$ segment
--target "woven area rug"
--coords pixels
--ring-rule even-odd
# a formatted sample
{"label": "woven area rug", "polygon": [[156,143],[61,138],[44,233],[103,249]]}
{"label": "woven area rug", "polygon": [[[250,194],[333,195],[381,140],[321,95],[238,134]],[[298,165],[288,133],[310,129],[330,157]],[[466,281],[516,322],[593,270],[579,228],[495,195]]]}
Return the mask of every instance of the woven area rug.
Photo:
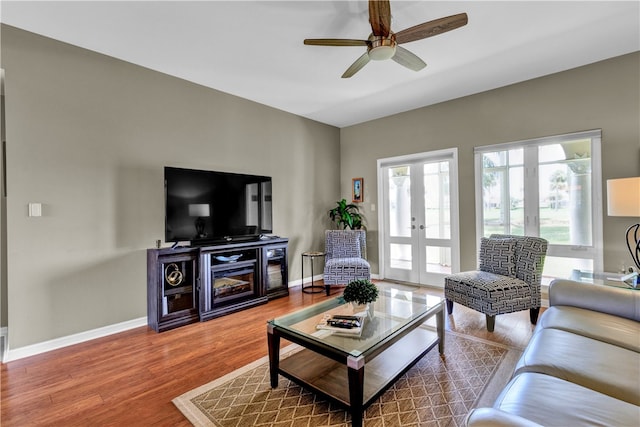
{"label": "woven area rug", "polygon": [[[440,358],[436,347],[421,359],[366,410],[364,421],[365,427],[446,426],[462,426],[467,413],[474,407],[491,405],[502,387],[506,384],[520,355],[521,351],[483,340],[447,331],[445,339],[445,358]],[[266,357],[176,398],[172,401],[191,423],[196,426],[234,427],[257,426],[271,427],[328,426],[351,426],[350,414],[342,408],[319,397],[281,376],[277,389],[270,388],[268,361]],[[283,358],[300,348],[293,345],[283,349]]]}

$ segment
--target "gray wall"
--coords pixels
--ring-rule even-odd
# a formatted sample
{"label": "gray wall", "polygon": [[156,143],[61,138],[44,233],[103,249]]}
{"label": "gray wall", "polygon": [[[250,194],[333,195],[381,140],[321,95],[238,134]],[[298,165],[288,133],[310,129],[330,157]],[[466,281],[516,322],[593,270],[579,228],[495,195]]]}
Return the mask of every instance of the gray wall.
{"label": "gray wall", "polygon": [[350,177],[365,177],[365,214],[368,219],[368,252],[373,271],[378,271],[377,222],[378,210],[371,212],[371,204],[378,206],[376,168],[376,159],[454,147],[458,147],[461,251],[461,266],[462,270],[475,268],[477,262],[476,245],[473,147],[593,129],[602,129],[602,153],[604,232],[604,266],[606,271],[616,271],[622,258],[630,264],[630,256],[624,243],[625,228],[638,220],[633,218],[615,218],[606,216],[606,179],[635,176],[640,176],[640,53],[631,54],[560,73],[424,108],[341,129],[341,194],[350,196]]}
{"label": "gray wall", "polygon": [[[325,213],[335,202],[339,189],[339,133],[338,129],[114,59],[6,26],[2,26],[2,66],[6,71],[7,182],[8,306],[9,341],[11,349],[146,316],[146,250],[164,236],[163,165],[272,175],[274,192],[274,233],[290,238],[290,279],[300,279],[300,252],[324,247]],[[43,217],[27,217],[29,202],[43,203]]]}

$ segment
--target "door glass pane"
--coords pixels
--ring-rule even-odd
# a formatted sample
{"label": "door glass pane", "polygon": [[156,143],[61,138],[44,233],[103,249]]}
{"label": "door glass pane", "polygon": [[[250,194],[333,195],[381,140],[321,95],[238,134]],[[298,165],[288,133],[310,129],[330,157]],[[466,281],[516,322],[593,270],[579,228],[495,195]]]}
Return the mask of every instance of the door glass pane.
{"label": "door glass pane", "polygon": [[411,237],[411,189],[410,166],[398,166],[389,168],[388,179],[389,196],[388,200],[389,224],[389,235],[392,237]]}
{"label": "door glass pane", "polygon": [[447,160],[442,162],[430,163],[424,165],[424,190],[425,216],[424,220],[425,228],[425,237],[430,238],[442,238],[447,239],[451,238],[450,213],[450,207],[449,164]]}
{"label": "door glass pane", "polygon": [[592,246],[592,238],[591,169],[590,140],[580,140],[548,145],[539,146],[539,196],[540,236],[546,239],[553,244]]}
{"label": "door glass pane", "polygon": [[432,273],[451,274],[451,247],[426,246],[426,272]]}
{"label": "door glass pane", "polygon": [[412,259],[411,250],[412,248],[410,244],[400,244],[390,243],[390,267],[400,269],[407,270],[411,270],[412,266]]}

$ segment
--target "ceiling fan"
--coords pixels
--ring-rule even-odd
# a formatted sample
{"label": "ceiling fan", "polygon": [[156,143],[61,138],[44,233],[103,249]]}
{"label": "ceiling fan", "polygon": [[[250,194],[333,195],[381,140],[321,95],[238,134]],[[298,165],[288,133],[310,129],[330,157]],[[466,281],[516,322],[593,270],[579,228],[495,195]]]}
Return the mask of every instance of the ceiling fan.
{"label": "ceiling fan", "polygon": [[342,78],[350,78],[361,69],[371,60],[384,60],[391,59],[401,65],[414,71],[419,71],[425,67],[426,63],[417,56],[399,45],[410,42],[430,37],[456,29],[467,24],[468,18],[466,12],[422,23],[395,33],[391,29],[391,13],[389,0],[369,0],[369,21],[373,30],[367,40],[349,39],[304,39],[304,45],[334,46],[367,46],[367,51],[354,62],[343,74]]}

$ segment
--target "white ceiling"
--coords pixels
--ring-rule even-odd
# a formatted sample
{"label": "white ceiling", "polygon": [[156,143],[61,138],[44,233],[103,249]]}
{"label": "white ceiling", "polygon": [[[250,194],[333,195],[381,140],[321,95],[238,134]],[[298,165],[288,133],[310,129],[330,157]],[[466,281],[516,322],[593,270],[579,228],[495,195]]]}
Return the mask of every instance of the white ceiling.
{"label": "white ceiling", "polygon": [[469,25],[448,33],[403,45],[429,64],[420,72],[409,71],[392,61],[371,62],[351,79],[340,79],[345,69],[364,52],[364,47],[324,47],[303,45],[304,38],[367,38],[370,32],[366,1],[111,1],[34,2],[2,0],[0,18],[4,23],[88,49],[334,126],[343,127],[526,80],[640,50],[640,1],[580,1],[413,1],[391,0],[392,29],[396,32],[419,23],[462,12],[468,13]]}

